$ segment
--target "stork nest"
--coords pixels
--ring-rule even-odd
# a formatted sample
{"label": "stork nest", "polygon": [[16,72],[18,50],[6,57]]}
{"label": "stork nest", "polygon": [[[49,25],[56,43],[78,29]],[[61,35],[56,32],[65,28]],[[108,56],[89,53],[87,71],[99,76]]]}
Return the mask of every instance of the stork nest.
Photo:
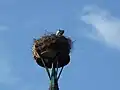
{"label": "stork nest", "polygon": [[[33,44],[34,48],[32,48],[36,50],[40,52],[38,53],[43,52],[48,50],[52,50],[64,53],[69,54],[72,47],[72,43],[71,39],[64,36],[56,36],[55,34],[51,34],[49,35],[45,35],[41,37],[41,38],[34,41],[34,46]],[[34,53],[34,50],[33,51]]]}
{"label": "stork nest", "polygon": [[[60,63],[59,66],[59,67],[64,66],[69,63],[70,57],[69,59],[69,54],[71,50],[72,46],[72,40],[70,38],[63,36],[57,36],[54,34],[50,34],[46,35],[46,34],[44,35],[38,39],[34,40],[33,48],[32,49],[33,55],[35,59],[39,65],[44,67],[44,66],[41,60],[39,59],[41,58],[40,54],[43,52],[52,50],[53,51],[61,53],[61,56],[60,54],[58,62]],[[46,66],[50,68],[51,66],[52,61],[48,60],[50,61],[45,61]],[[67,60],[64,60],[65,59]]]}

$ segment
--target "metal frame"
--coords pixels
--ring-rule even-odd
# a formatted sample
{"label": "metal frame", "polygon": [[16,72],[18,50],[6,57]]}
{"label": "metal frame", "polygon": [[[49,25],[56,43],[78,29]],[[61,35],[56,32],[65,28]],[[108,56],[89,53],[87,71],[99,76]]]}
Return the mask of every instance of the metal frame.
{"label": "metal frame", "polygon": [[[55,60],[52,64],[52,68],[50,69],[46,67],[44,60],[44,58],[41,58],[43,64],[45,68],[47,73],[50,80],[50,85],[49,90],[59,90],[58,83],[58,81],[63,70],[64,66],[60,68],[62,69],[59,70],[58,66],[58,62],[57,60],[57,65],[55,69],[54,64]],[[60,54],[59,51],[53,59],[53,60],[57,59],[55,58]]]}

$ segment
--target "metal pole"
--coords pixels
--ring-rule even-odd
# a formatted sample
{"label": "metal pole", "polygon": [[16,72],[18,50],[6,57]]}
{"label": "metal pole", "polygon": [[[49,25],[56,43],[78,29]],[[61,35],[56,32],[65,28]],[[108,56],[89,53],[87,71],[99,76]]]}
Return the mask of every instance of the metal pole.
{"label": "metal pole", "polygon": [[57,74],[57,70],[56,72],[55,68],[52,68],[52,70],[51,77],[49,90],[59,90],[58,83]]}

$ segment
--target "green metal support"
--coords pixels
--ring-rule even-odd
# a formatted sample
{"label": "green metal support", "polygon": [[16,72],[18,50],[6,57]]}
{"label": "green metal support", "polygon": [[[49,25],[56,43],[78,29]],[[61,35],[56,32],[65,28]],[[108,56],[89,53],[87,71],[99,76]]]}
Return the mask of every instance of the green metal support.
{"label": "green metal support", "polygon": [[[58,69],[58,61],[57,63],[57,67],[55,69],[54,64],[55,63],[52,63],[52,67],[51,70],[48,68],[46,66],[44,62],[44,58],[41,58],[43,64],[49,77],[50,81],[50,85],[49,90],[59,90],[58,82],[58,78],[59,79],[63,69],[63,66],[60,71]],[[55,58],[57,57],[53,58],[53,61]],[[58,72],[58,70],[59,71],[59,75]],[[57,56],[57,55],[56,54],[56,56]]]}
{"label": "green metal support", "polygon": [[51,77],[49,90],[59,90],[58,83],[57,72],[55,68],[52,68]]}

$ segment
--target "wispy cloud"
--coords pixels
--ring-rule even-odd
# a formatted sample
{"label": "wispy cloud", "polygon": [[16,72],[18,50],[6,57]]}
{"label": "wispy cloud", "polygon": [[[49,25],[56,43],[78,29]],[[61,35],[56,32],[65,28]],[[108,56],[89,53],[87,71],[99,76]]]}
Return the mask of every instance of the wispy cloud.
{"label": "wispy cloud", "polygon": [[5,58],[0,58],[1,59],[0,64],[0,83],[3,84],[8,85],[12,85],[16,83],[17,81],[18,83],[19,78],[15,77],[15,75],[13,75],[11,67]]}
{"label": "wispy cloud", "polygon": [[93,38],[91,39],[95,39],[103,42],[107,45],[112,47],[119,48],[120,50],[120,19],[111,15],[110,12],[109,12],[106,10],[104,10],[96,6],[87,6],[85,7],[84,7],[83,11],[83,15],[81,16],[81,20],[85,22],[87,26],[88,25],[91,25],[92,27],[91,32],[90,30],[89,36]]}
{"label": "wispy cloud", "polygon": [[8,26],[2,25],[0,25],[0,31],[5,31],[9,29]]}
{"label": "wispy cloud", "polygon": [[6,48],[8,47],[2,43],[4,43],[3,41],[0,45],[0,84],[3,84],[8,86],[9,85],[15,85],[20,79],[18,77],[17,78],[13,72],[13,70],[11,64],[12,61],[10,55],[12,54],[8,53],[9,51],[10,50]]}

